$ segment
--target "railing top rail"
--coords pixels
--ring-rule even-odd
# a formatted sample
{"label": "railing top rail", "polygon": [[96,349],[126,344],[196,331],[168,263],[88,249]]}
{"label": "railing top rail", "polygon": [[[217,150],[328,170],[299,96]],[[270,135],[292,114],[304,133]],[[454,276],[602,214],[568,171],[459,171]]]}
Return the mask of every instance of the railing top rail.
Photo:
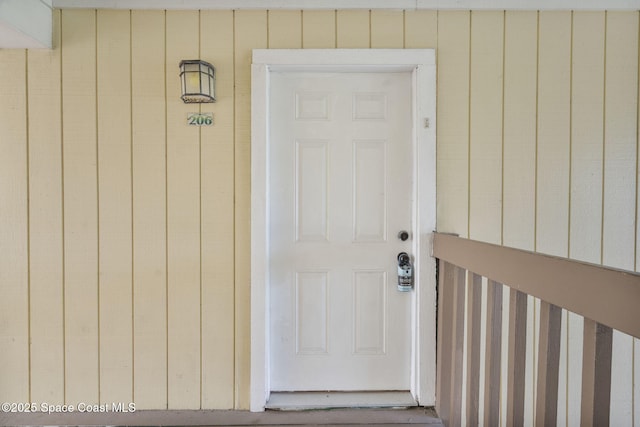
{"label": "railing top rail", "polygon": [[598,265],[521,250],[467,239],[448,234],[434,233],[434,256],[450,263],[484,276],[605,325],[640,339],[640,274]]}

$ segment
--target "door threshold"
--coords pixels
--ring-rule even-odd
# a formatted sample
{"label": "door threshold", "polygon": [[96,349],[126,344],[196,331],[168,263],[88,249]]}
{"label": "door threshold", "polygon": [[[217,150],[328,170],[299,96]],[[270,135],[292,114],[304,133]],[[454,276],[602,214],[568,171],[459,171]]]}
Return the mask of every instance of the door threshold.
{"label": "door threshold", "polygon": [[269,400],[265,406],[266,409],[288,411],[319,409],[344,408],[406,408],[419,406],[409,391],[376,391],[354,392],[271,392]]}

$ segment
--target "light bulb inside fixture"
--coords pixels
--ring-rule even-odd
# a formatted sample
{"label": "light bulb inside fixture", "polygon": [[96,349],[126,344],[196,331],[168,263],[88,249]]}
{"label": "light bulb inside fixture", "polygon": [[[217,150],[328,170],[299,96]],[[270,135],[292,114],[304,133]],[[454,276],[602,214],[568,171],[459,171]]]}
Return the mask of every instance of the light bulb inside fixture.
{"label": "light bulb inside fixture", "polygon": [[200,77],[198,72],[190,72],[188,73],[187,74],[187,88],[188,92],[193,93],[199,92],[200,90]]}

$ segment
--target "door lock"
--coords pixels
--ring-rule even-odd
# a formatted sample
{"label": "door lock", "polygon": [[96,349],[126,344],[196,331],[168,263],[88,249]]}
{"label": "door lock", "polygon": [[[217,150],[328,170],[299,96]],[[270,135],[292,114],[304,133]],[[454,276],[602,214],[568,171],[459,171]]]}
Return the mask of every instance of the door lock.
{"label": "door lock", "polygon": [[398,273],[398,282],[397,286],[399,292],[407,292],[413,289],[413,268],[410,256],[406,252],[402,252],[397,255],[398,267],[397,271]]}

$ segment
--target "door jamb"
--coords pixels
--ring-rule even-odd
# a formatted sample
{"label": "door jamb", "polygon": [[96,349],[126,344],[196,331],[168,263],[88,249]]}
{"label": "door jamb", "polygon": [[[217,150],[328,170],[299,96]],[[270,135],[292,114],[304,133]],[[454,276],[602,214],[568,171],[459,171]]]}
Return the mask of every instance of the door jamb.
{"label": "door jamb", "polygon": [[436,340],[435,329],[436,322],[435,259],[431,256],[432,234],[436,227],[436,74],[434,49],[254,49],[252,63],[251,112],[251,304],[250,411],[263,411],[270,394],[269,373],[269,303],[268,282],[269,272],[268,249],[269,199],[268,188],[269,104],[269,83],[271,71],[303,71],[367,72],[413,71],[413,109],[414,209],[413,220],[414,224],[415,284],[412,318],[413,331],[412,335],[411,392],[421,406],[435,405],[436,362],[435,357]]}

